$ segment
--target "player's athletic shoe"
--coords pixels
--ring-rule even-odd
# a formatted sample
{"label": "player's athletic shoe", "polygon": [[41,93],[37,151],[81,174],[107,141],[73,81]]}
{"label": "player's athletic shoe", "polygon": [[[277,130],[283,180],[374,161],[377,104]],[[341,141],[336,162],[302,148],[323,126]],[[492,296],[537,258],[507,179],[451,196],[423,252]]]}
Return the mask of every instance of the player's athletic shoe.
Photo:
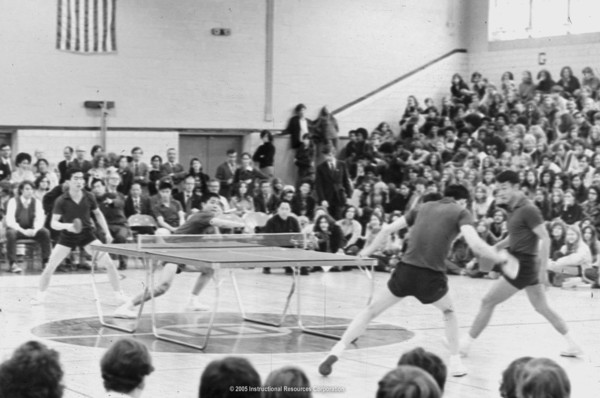
{"label": "player's athletic shoe", "polygon": [[560,352],[560,355],[566,357],[578,357],[583,355],[583,351],[579,346],[575,345],[570,345],[564,350]]}
{"label": "player's athletic shoe", "polygon": [[189,311],[207,311],[211,308],[209,306],[201,304],[198,300],[190,300],[186,306],[185,309]]}
{"label": "player's athletic shoe", "polygon": [[327,376],[332,373],[332,368],[334,363],[337,362],[338,358],[336,355],[329,354],[321,363],[319,366],[318,370],[321,375],[326,376]]}
{"label": "player's athletic shoe", "polygon": [[10,268],[11,273],[21,273],[23,272],[22,268],[17,265],[19,264],[13,263]]}
{"label": "player's athletic shoe", "polygon": [[138,310],[137,310],[126,303],[117,308],[113,314],[113,317],[117,318],[128,319],[133,319],[137,318],[138,314]]}
{"label": "player's athletic shoe", "polygon": [[465,376],[468,372],[466,368],[463,364],[461,359],[459,355],[454,355],[450,357],[449,362],[449,367],[448,365],[450,375],[453,377],[460,377]]}

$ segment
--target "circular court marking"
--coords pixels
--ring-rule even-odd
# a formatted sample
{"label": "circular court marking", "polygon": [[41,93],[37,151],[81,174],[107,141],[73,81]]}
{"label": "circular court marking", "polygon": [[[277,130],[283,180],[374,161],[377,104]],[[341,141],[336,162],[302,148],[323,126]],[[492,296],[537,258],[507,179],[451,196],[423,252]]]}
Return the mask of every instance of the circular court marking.
{"label": "circular court marking", "polygon": [[[219,313],[216,317],[207,349],[203,351],[196,350],[156,339],[152,332],[150,315],[143,316],[134,337],[142,341],[154,352],[234,354],[271,354],[297,352],[327,352],[331,347],[335,340],[302,333],[297,325],[296,316],[290,315],[286,318],[286,322],[279,328],[244,321],[238,313]],[[67,319],[45,323],[32,329],[32,333],[38,337],[62,343],[91,347],[105,348],[120,338],[133,335],[102,326],[97,317]],[[208,320],[208,313],[161,313],[156,315],[160,334],[197,344],[202,343]],[[352,348],[363,348],[383,346],[405,341],[413,337],[414,333],[398,326],[388,324],[372,323],[366,334],[360,338]],[[304,325],[333,334],[341,335],[351,320],[342,318],[303,315],[302,320]],[[133,326],[133,320],[116,319],[106,316],[105,322],[129,328]],[[272,314],[256,313],[247,315],[253,318],[276,322],[278,317]]]}

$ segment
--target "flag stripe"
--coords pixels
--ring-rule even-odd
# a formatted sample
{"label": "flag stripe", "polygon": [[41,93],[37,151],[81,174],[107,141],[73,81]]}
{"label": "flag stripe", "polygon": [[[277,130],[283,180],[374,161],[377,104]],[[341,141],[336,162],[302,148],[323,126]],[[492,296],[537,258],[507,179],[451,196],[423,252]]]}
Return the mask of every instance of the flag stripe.
{"label": "flag stripe", "polygon": [[116,0],[57,0],[58,5],[57,14],[57,32],[56,47],[60,50],[84,53],[91,53],[112,52],[116,51]]}

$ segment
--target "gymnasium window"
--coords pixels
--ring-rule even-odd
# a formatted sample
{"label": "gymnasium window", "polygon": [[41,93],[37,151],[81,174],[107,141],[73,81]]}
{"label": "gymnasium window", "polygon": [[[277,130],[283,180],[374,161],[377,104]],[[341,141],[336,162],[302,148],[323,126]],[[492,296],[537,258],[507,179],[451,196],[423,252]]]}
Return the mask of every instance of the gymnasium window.
{"label": "gymnasium window", "polygon": [[489,41],[502,41],[567,35],[600,32],[600,25],[594,19],[596,12],[598,0],[489,0],[488,37]]}

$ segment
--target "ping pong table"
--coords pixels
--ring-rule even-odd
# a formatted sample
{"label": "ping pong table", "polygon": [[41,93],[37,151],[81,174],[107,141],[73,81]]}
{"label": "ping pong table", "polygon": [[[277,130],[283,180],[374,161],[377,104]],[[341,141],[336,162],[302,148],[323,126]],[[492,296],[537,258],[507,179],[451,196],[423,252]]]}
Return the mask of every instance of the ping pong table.
{"label": "ping pong table", "polygon": [[[370,281],[369,302],[372,297],[374,289],[374,280],[373,269],[377,262],[373,259],[305,250],[308,240],[304,234],[292,233],[290,234],[174,235],[167,236],[139,235],[137,243],[93,245],[94,254],[92,272],[92,282],[97,310],[101,324],[106,327],[134,334],[138,327],[143,313],[144,303],[140,305],[133,327],[128,328],[106,321],[96,285],[94,269],[98,258],[102,253],[127,256],[141,259],[146,273],[144,296],[150,294],[152,334],[158,339],[200,350],[206,349],[211,334],[220,299],[220,288],[223,281],[220,275],[220,270],[228,270],[234,289],[236,298],[243,321],[279,328],[284,324],[293,295],[296,293],[297,303],[297,324],[302,333],[339,340],[339,336],[304,325],[302,321],[302,303],[300,267],[357,266]],[[160,263],[175,263],[193,267],[194,272],[211,267],[214,271],[215,295],[204,339],[201,344],[195,344],[173,338],[161,334],[157,322],[157,315],[153,291],[155,287],[154,271]],[[291,285],[279,321],[273,322],[249,317],[245,309],[236,278],[236,270],[263,267],[278,268],[290,267],[293,269]]]}

